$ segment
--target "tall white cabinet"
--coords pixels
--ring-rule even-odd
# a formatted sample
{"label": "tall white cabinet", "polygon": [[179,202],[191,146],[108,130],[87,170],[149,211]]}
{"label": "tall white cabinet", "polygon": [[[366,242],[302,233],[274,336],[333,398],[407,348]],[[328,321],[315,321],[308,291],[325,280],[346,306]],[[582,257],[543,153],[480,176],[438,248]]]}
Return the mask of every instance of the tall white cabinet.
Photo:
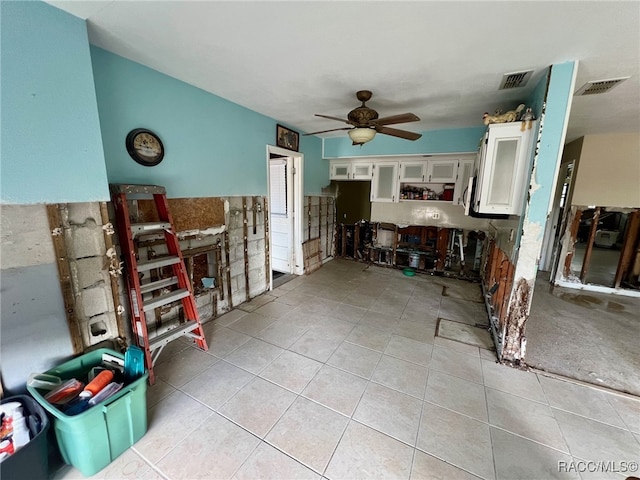
{"label": "tall white cabinet", "polygon": [[473,201],[474,210],[479,213],[503,215],[521,215],[525,189],[529,177],[528,170],[530,164],[531,148],[531,140],[537,129],[535,125],[530,129],[521,130],[521,122],[489,125],[482,144],[479,163],[475,197]]}
{"label": "tall white cabinet", "polygon": [[398,189],[398,167],[399,163],[397,161],[393,162],[376,162],[374,166],[373,181],[371,191],[371,201],[378,202],[393,202],[397,201]]}

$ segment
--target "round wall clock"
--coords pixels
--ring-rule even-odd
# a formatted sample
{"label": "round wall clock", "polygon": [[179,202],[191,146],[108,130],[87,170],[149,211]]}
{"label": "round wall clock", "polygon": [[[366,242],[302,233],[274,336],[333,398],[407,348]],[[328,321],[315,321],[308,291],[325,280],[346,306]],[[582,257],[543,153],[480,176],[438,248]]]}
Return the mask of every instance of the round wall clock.
{"label": "round wall clock", "polygon": [[126,138],[126,147],[129,154],[136,162],[144,166],[154,166],[159,164],[162,160],[164,156],[164,147],[159,137],[153,132],[147,129],[140,128],[130,131]]}

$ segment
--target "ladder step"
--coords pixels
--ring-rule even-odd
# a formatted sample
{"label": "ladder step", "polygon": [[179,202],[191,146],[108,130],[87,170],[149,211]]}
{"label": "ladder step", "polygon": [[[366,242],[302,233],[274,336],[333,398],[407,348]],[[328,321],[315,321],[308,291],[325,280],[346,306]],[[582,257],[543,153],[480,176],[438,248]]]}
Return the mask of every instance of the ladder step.
{"label": "ladder step", "polygon": [[150,311],[156,308],[163,306],[190,296],[189,290],[185,288],[173,291],[167,294],[152,298],[151,300],[145,302],[143,309],[145,312]]}
{"label": "ladder step", "polygon": [[142,285],[140,290],[141,294],[144,294],[170,286],[174,285],[178,283],[178,278],[176,276],[168,278],[159,280]]}
{"label": "ladder step", "polygon": [[166,230],[171,230],[171,224],[167,222],[153,222],[149,223],[143,223],[131,224],[131,232],[134,237],[141,235],[155,234],[162,233]]}
{"label": "ladder step", "polygon": [[149,340],[149,347],[151,351],[153,351],[165,345],[173,340],[190,332],[199,327],[198,321],[193,320],[189,320],[189,321],[173,329],[163,333]]}
{"label": "ladder step", "polygon": [[161,257],[154,260],[142,263],[138,263],[137,267],[138,271],[147,271],[153,269],[176,264],[181,263],[180,257],[176,256],[169,256],[167,257]]}

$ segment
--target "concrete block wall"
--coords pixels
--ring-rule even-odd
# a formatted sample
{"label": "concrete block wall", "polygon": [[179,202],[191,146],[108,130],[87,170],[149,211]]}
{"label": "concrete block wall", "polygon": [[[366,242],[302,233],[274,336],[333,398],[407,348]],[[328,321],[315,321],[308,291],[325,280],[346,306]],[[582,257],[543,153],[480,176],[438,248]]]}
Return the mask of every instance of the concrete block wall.
{"label": "concrete block wall", "polygon": [[[80,327],[83,347],[87,348],[104,340],[118,337],[118,322],[129,344],[132,340],[129,313],[129,303],[125,277],[117,276],[116,304],[113,295],[110,269],[121,260],[117,232],[103,224],[101,202],[59,204],[63,231],[53,233],[49,227],[46,205],[14,206],[1,205],[2,221],[2,249],[0,257],[2,272],[2,374],[7,391],[17,391],[30,372],[47,370],[73,354],[51,234],[61,235],[64,240],[71,277],[75,315]],[[220,244],[223,271],[220,288],[202,292],[196,299],[201,319],[206,321],[247,301],[246,288],[243,209],[246,208],[249,299],[262,294],[268,289],[265,225],[265,197],[256,196],[255,230],[254,234],[254,197],[222,197],[225,204],[225,225],[212,234],[195,235],[180,241],[183,250]],[[320,197],[311,197],[311,220],[317,232],[320,216],[324,258],[331,251],[335,218],[333,199],[322,198],[322,213]],[[231,298],[226,274],[225,229],[228,233]],[[110,259],[105,238],[114,244],[116,254]],[[115,224],[113,207],[107,204],[111,224]],[[327,249],[327,220],[331,230]],[[176,315],[177,309],[172,309],[166,316]],[[162,248],[154,247],[157,254],[162,254]]]}
{"label": "concrete block wall", "polygon": [[56,366],[72,356],[74,351],[70,336],[65,307],[61,291],[51,231],[45,204],[31,205],[0,205],[0,280],[2,297],[0,315],[0,365],[4,394],[8,396],[25,392],[28,376],[34,372],[43,372]]}
{"label": "concrete block wall", "polygon": [[335,203],[333,196],[305,196],[304,199],[303,234],[304,241],[315,238],[320,238],[320,242],[323,260],[334,255],[334,241],[336,224]]}
{"label": "concrete block wall", "polygon": [[[226,197],[229,204],[228,213],[228,226],[230,250],[230,258],[233,304],[235,306],[247,300],[245,267],[244,236],[244,212],[246,208],[247,234],[247,254],[249,278],[249,297],[252,298],[266,291],[267,287],[265,221],[264,197]],[[255,234],[254,231],[254,209],[256,209],[255,218]],[[252,203],[256,199],[256,204]]]}
{"label": "concrete block wall", "polygon": [[118,329],[116,313],[112,294],[109,270],[109,260],[106,254],[105,233],[111,229],[102,222],[101,206],[99,202],[61,204],[60,208],[65,240],[71,272],[73,292],[75,298],[76,312],[83,344],[85,348],[109,339],[118,337]]}
{"label": "concrete block wall", "polygon": [[[239,305],[247,300],[246,289],[244,231],[244,208],[246,208],[247,230],[247,251],[249,282],[249,297],[252,298],[265,292],[267,288],[264,197],[255,197],[260,208],[256,209],[255,222],[256,233],[254,234],[253,197],[221,197],[225,204],[225,225],[215,228],[215,234],[210,231],[196,233],[180,240],[181,249],[187,257],[189,249],[213,247],[209,256],[216,272],[214,247],[220,246],[222,269],[219,288],[210,289],[196,295],[196,302],[201,321],[205,323]],[[179,306],[162,311],[161,319],[163,326],[158,329],[156,333],[161,333],[168,328],[176,320],[180,312]],[[121,301],[126,307],[125,322],[130,331],[129,303],[125,277],[119,277],[120,295]],[[161,256],[167,253],[165,244],[158,244],[147,247],[141,247],[138,252],[141,260],[147,259],[149,249],[153,249],[156,255]],[[228,237],[229,265],[226,264],[225,242]],[[230,272],[230,284],[227,280],[226,269],[228,265]],[[110,216],[115,224],[114,211],[110,209]],[[131,213],[136,211],[135,205],[131,205]],[[122,250],[117,244],[118,256]],[[229,296],[229,284],[231,291],[231,300]],[[119,242],[116,234],[114,242]],[[149,321],[150,326],[155,322]]]}

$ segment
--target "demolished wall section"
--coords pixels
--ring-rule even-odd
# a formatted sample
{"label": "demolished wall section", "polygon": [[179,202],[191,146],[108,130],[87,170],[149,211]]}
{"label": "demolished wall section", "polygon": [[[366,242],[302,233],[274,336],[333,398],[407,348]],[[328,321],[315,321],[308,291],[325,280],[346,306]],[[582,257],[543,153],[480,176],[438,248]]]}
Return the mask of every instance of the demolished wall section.
{"label": "demolished wall section", "polygon": [[119,336],[118,323],[108,267],[109,261],[104,237],[106,228],[112,230],[112,226],[102,220],[101,206],[99,202],[59,204],[72,281],[76,307],[76,318],[78,322],[82,343],[85,348]]}

